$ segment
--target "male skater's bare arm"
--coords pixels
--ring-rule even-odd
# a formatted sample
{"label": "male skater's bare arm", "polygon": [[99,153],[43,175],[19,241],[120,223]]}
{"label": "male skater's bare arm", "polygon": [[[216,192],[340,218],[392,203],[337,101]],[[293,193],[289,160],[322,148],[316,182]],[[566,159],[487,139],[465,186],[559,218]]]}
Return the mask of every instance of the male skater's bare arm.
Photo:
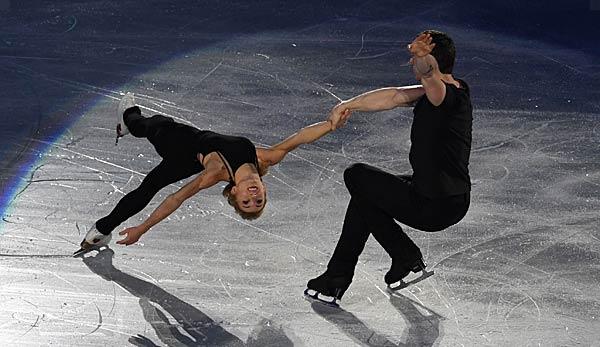
{"label": "male skater's bare arm", "polygon": [[412,86],[382,88],[370,91],[341,102],[335,108],[340,110],[347,109],[351,111],[382,111],[404,106],[410,106],[417,99],[425,93],[422,85],[410,85]]}
{"label": "male skater's bare arm", "polygon": [[405,107],[412,106],[416,100],[423,95],[425,91],[422,85],[411,85],[413,86],[395,87],[390,87],[373,90],[359,95],[347,100],[341,102],[332,109],[330,118],[335,128],[343,125],[352,111],[364,111],[371,112],[388,110],[398,107]]}
{"label": "male skater's bare arm", "polygon": [[177,209],[185,200],[199,192],[201,190],[212,186],[218,182],[218,171],[204,169],[198,176],[176,192],[168,196],[151,214],[143,223],[135,227],[128,228],[120,232],[119,235],[127,235],[124,239],[116,242],[119,244],[130,245],[138,241],[141,236],[145,233],[153,226],[167,217]]}

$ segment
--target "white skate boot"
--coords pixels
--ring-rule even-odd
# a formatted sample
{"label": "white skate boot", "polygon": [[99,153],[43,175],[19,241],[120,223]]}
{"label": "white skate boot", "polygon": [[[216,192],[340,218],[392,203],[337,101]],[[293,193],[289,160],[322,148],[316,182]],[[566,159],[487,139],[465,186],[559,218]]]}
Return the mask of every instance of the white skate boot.
{"label": "white skate boot", "polygon": [[108,245],[112,237],[111,234],[105,235],[99,232],[94,224],[87,233],[80,245],[81,247],[78,251],[74,252],[73,256],[76,257],[80,255],[84,254],[92,250],[97,250]]}
{"label": "white skate boot", "polygon": [[116,132],[117,136],[116,139],[116,143],[118,143],[118,139],[129,133],[128,129],[124,122],[123,117],[125,111],[130,108],[136,106],[135,101],[134,94],[130,92],[127,92],[120,101],[117,110],[117,119]]}

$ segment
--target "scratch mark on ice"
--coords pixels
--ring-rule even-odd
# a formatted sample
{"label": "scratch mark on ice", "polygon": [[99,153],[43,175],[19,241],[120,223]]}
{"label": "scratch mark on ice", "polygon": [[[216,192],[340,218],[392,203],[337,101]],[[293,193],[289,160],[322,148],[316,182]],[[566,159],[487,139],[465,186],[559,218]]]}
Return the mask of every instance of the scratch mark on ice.
{"label": "scratch mark on ice", "polygon": [[212,69],[196,83],[200,83],[210,76],[213,73],[222,65],[223,61],[222,59],[216,66]]}
{"label": "scratch mark on ice", "polygon": [[219,281],[227,295],[229,296],[229,298],[233,299],[232,295],[230,293],[221,279],[220,277],[219,280]]}

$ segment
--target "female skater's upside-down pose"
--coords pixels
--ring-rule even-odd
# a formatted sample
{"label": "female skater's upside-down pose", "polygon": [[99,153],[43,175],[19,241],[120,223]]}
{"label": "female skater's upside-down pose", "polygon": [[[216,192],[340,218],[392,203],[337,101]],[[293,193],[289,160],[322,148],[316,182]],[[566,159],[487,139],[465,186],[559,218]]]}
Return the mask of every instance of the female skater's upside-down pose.
{"label": "female skater's upside-down pose", "polygon": [[147,138],[162,158],[161,163],[149,172],[139,187],[123,197],[110,214],[96,221],[81,243],[81,249],[74,254],[78,255],[90,249],[106,245],[110,240],[112,231],[123,222],[143,209],[157,192],[168,185],[198,173],[198,176],[176,192],[168,196],[142,224],[123,230],[118,234],[126,236],[118,244],[131,245],[153,226],[174,212],[184,201],[197,193],[222,181],[230,183],[224,189],[223,194],[239,215],[246,219],[254,219],[260,216],[267,202],[266,189],[261,178],[269,167],[281,161],[286,154],[302,144],[310,143],[332,131],[332,122],[328,120],[307,126],[280,143],[269,148],[256,148],[248,138],[224,135],[175,122],[172,118],[160,115],[147,118],[141,115],[141,109],[135,105],[133,95],[129,93],[121,100],[117,113],[117,139],[129,133],[136,137]]}

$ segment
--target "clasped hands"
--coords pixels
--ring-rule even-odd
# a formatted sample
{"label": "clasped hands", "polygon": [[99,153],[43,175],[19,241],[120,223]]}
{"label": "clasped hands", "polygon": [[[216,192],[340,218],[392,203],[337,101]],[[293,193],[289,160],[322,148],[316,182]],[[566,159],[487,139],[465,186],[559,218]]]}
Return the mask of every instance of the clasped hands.
{"label": "clasped hands", "polygon": [[351,109],[348,107],[347,102],[342,101],[338,104],[331,110],[329,119],[328,119],[331,123],[331,131],[335,130],[340,127],[344,126],[351,114]]}

